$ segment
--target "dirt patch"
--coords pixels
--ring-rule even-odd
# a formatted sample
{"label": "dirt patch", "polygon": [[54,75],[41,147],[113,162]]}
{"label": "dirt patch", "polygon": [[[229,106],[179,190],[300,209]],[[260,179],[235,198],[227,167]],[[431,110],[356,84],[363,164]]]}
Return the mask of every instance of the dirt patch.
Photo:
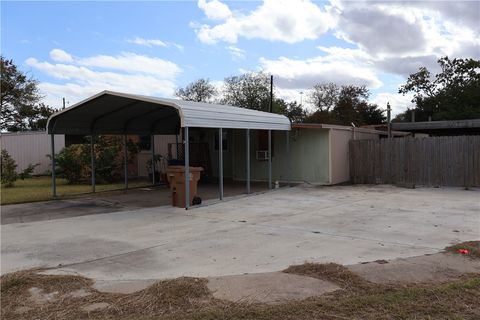
{"label": "dirt patch", "polygon": [[467,242],[459,243],[445,248],[446,251],[455,254],[460,254],[465,256],[468,257],[476,259],[480,259],[480,241],[469,241]]}

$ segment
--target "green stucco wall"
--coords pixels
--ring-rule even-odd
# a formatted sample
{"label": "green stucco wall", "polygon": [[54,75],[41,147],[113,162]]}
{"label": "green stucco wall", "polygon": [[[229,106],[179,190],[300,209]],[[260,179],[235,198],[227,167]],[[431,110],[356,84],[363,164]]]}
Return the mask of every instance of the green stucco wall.
{"label": "green stucco wall", "polygon": [[[321,184],[329,183],[329,129],[295,129],[290,132],[290,151],[291,181]],[[232,178],[239,180],[245,180],[246,176],[246,149],[245,130],[235,130],[232,136],[232,142],[229,146],[234,146],[231,156]],[[286,136],[286,132],[282,131],[273,131],[274,152],[272,160],[272,181],[278,180],[283,181],[287,180]],[[255,130],[251,130],[251,158],[251,180],[268,180],[268,161],[261,161],[256,159],[256,152],[258,149],[258,132]]]}

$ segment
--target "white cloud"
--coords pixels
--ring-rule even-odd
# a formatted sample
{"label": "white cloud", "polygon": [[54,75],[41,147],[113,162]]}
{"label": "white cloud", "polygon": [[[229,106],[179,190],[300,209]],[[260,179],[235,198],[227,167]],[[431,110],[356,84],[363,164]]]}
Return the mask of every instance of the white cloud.
{"label": "white cloud", "polygon": [[246,51],[242,49],[238,48],[234,46],[227,46],[226,48],[230,53],[234,61],[240,60],[244,60],[246,57]]}
{"label": "white cloud", "polygon": [[123,53],[116,56],[101,55],[79,59],[78,64],[84,66],[118,70],[133,73],[141,73],[150,74],[166,78],[174,78],[181,70],[176,64],[170,61],[158,58],[154,58],[133,53]]}
{"label": "white cloud", "polygon": [[326,32],[333,24],[333,16],[327,12],[330,7],[321,8],[315,4],[308,0],[265,0],[260,6],[246,15],[239,12],[235,12],[222,23],[212,26],[205,24],[201,25],[191,24],[195,27],[197,35],[200,41],[208,44],[212,44],[221,41],[235,44],[240,36],[248,39],[257,38],[273,41],[283,41],[289,43],[294,43],[302,41],[306,39],[316,39]]}
{"label": "white cloud", "polygon": [[260,59],[260,65],[266,73],[271,74],[277,79],[276,83],[282,88],[287,89],[302,89],[309,88],[318,83],[326,83],[333,82],[339,84],[364,85],[370,88],[378,88],[383,84],[378,78],[373,70],[366,64],[348,60],[331,55],[324,56],[319,56],[305,60],[291,59],[285,57],[281,57],[275,60],[270,60],[263,58]]}
{"label": "white cloud", "polygon": [[139,37],[137,37],[133,39],[128,39],[126,40],[127,42],[139,45],[141,45],[149,47],[155,46],[168,47],[168,44],[165,42],[161,40],[157,39],[146,39]]}
{"label": "white cloud", "polygon": [[207,17],[208,18],[214,20],[224,20],[230,17],[232,14],[228,6],[225,4],[217,0],[205,1],[207,0],[199,0],[198,3],[198,7],[204,12]]}
{"label": "white cloud", "polygon": [[156,46],[169,48],[167,47],[174,47],[183,52],[184,48],[182,45],[173,42],[169,42],[163,41],[159,39],[147,39],[139,37],[136,37],[132,39],[126,39],[126,42],[143,46],[152,47]]}
{"label": "white cloud", "polygon": [[73,61],[73,57],[68,53],[63,50],[59,49],[54,49],[52,50],[51,50],[49,56],[50,54],[51,59],[58,62],[71,62]]}
{"label": "white cloud", "polygon": [[39,61],[33,57],[26,60],[27,65],[42,72],[51,77],[61,81],[57,82],[45,81],[39,84],[40,89],[46,94],[46,102],[51,103],[51,107],[59,107],[62,97],[73,103],[104,90],[110,90],[147,95],[172,97],[176,86],[175,81],[181,70],[175,63],[158,58],[129,53],[123,53],[117,56],[102,55],[83,58],[75,58],[69,63],[53,63],[46,61]]}

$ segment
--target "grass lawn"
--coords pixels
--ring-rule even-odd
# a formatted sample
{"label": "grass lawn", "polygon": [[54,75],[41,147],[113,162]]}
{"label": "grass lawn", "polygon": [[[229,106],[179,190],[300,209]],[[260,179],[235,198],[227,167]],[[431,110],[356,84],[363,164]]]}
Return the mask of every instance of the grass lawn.
{"label": "grass lawn", "polygon": [[[17,203],[22,203],[39,201],[52,200],[51,177],[34,177],[23,180],[17,180],[14,185],[14,187],[7,188],[1,187],[1,205]],[[59,198],[65,198],[72,197],[79,194],[83,194],[91,192],[91,185],[83,184],[79,184],[71,185],[67,184],[66,180],[58,178],[57,180],[57,194]],[[103,191],[121,189],[124,187],[124,183],[114,183],[110,184],[96,184],[96,191]],[[145,186],[151,185],[151,182],[144,180],[133,180],[129,182],[129,188]]]}

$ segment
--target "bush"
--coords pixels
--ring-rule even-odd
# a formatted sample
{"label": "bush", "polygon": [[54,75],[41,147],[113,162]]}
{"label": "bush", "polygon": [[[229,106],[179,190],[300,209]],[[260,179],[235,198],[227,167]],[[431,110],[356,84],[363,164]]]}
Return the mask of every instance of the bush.
{"label": "bush", "polygon": [[84,175],[82,171],[85,166],[84,156],[82,156],[84,147],[84,145],[73,145],[64,148],[55,156],[56,164],[59,168],[58,175],[66,179],[69,184],[73,184],[81,182]]}
{"label": "bush", "polygon": [[38,163],[36,164],[30,164],[17,176],[22,180],[23,180],[27,178],[31,178],[35,168],[41,164]]}
{"label": "bush", "polygon": [[1,161],[0,168],[1,182],[4,187],[12,187],[17,179],[18,176],[16,172],[17,165],[14,160],[5,149],[1,149]]}
{"label": "bush", "polygon": [[[123,175],[123,141],[120,137],[112,136],[99,136],[95,138],[95,148],[94,146],[96,179],[97,183],[107,183],[119,181]],[[66,179],[69,184],[73,184],[82,182],[91,178],[91,152],[90,139],[87,139],[88,143],[84,144],[74,145],[62,149],[60,153],[56,155],[56,163],[58,167],[58,175]],[[135,143],[129,141],[127,144],[129,156],[128,162],[131,162],[138,151],[138,148]]]}

